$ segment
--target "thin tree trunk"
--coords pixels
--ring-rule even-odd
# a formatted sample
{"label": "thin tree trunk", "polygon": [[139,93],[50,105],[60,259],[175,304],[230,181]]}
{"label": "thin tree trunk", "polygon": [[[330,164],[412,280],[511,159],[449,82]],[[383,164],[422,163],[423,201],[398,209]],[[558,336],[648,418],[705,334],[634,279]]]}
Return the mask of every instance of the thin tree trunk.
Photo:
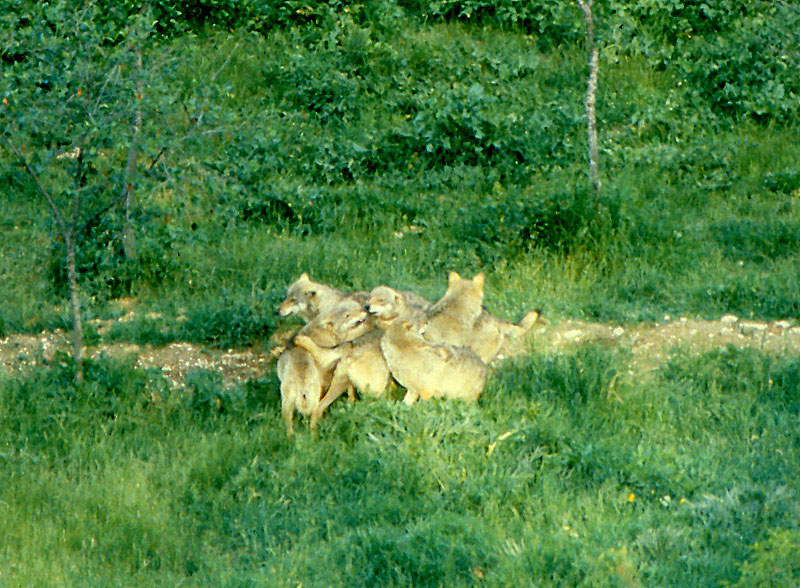
{"label": "thin tree trunk", "polygon": [[599,53],[595,42],[594,23],[592,9],[593,0],[577,0],[586,20],[586,39],[587,47],[590,53],[589,74],[585,104],[587,123],[588,145],[589,151],[589,174],[596,198],[601,195],[601,182],[599,174],[598,155],[598,142],[596,116],[596,96],[598,83]]}
{"label": "thin tree trunk", "polygon": [[73,324],[73,358],[75,365],[75,381],[79,384],[83,382],[83,333],[79,289],[77,277],[74,233],[71,231],[66,235],[64,235],[66,243],[66,258],[68,278]]}
{"label": "thin tree trunk", "polygon": [[141,73],[143,68],[141,50],[137,48],[135,54],[139,78],[136,83],[136,109],[134,113],[134,117],[131,141],[128,154],[124,177],[124,222],[122,234],[123,249],[126,259],[134,259],[136,255],[136,244],[131,222],[131,213],[133,206],[133,177],[137,156],[137,142],[142,126],[142,115],[141,102],[143,98],[143,88]]}
{"label": "thin tree trunk", "polygon": [[78,214],[80,207],[80,184],[82,173],[82,142],[79,146],[78,159],[81,170],[77,175],[71,217],[68,225],[61,211],[54,200],[24,156],[11,142],[7,137],[0,135],[6,144],[17,157],[44,197],[49,207],[66,247],[66,258],[73,324],[73,358],[75,365],[75,382],[81,384],[84,378],[82,357],[83,349],[83,333],[80,302],[80,292],[77,277],[75,246],[75,238]]}

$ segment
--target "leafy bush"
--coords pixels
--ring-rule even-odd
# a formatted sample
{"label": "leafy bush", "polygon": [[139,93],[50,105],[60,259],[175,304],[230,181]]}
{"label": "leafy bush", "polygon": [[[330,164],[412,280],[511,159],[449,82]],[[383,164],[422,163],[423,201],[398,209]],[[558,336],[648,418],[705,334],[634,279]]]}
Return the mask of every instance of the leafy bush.
{"label": "leafy bush", "polygon": [[710,34],[686,45],[684,54],[677,64],[681,74],[695,93],[722,114],[750,116],[758,120],[787,121],[799,114],[800,82],[796,73],[800,65],[800,52],[793,32],[800,23],[800,12],[784,9],[780,13],[752,18],[736,24],[728,34]]}
{"label": "leafy bush", "polygon": [[554,103],[544,104],[524,117],[504,112],[500,100],[478,83],[468,86],[458,86],[434,92],[424,97],[415,97],[412,116],[405,122],[383,133],[369,153],[364,156],[362,165],[368,173],[386,172],[401,163],[402,167],[419,168],[423,170],[459,166],[480,166],[494,169],[501,180],[515,183],[526,181],[538,169],[563,163],[572,150],[571,146],[580,114],[576,106]]}
{"label": "leafy bush", "polygon": [[611,10],[618,11],[621,21],[629,18],[635,21],[638,28],[653,39],[666,47],[677,46],[685,39],[728,31],[752,9],[751,4],[745,0],[720,0],[712,4],[698,0],[638,0],[634,2],[609,2]]}
{"label": "leafy bush", "polygon": [[[133,216],[133,223],[136,227],[137,257],[133,259],[126,257],[121,238],[123,224],[118,213],[106,211],[92,218],[81,226],[76,238],[77,251],[76,262],[79,280],[88,294],[101,299],[116,298],[130,294],[135,286],[142,283],[157,284],[169,278],[178,265],[173,248],[175,241],[163,220],[163,215],[138,209]],[[67,274],[65,248],[62,240],[56,239],[51,244],[49,250],[49,274],[53,289],[58,296],[67,297],[69,288]]]}
{"label": "leafy bush", "polygon": [[541,45],[550,47],[581,38],[583,33],[580,25],[581,14],[577,7],[570,4],[549,2],[538,0],[529,1],[511,0],[398,0],[399,4],[415,17],[427,20],[457,20],[517,29],[529,34],[538,35]]}
{"label": "leafy bush", "polygon": [[800,53],[797,49],[797,26],[800,21],[800,13],[795,6],[784,3],[754,3],[741,0],[724,0],[713,3],[691,0],[682,1],[640,0],[632,3],[610,2],[605,24],[600,33],[615,51],[628,50],[646,55],[655,67],[676,72],[685,88],[698,99],[698,104],[706,104],[720,116],[750,117],[760,121],[785,121],[797,116],[800,87],[796,74],[800,61]]}
{"label": "leafy bush", "polygon": [[555,252],[567,252],[576,244],[587,240],[605,238],[620,226],[620,211],[618,202],[610,199],[595,201],[586,188],[538,196],[527,196],[516,199],[509,198],[473,207],[464,214],[465,222],[455,231],[474,246],[479,256],[487,262],[500,258],[512,258],[538,248]]}

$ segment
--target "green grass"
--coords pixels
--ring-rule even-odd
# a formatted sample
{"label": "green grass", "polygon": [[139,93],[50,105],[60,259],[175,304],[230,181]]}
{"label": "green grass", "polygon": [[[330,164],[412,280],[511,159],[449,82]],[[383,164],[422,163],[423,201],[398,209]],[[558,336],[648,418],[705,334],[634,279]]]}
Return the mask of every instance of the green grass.
{"label": "green grass", "polygon": [[[160,107],[145,118],[144,162],[184,129],[187,112],[207,102],[204,134],[179,142],[137,184],[136,228],[141,261],[122,263],[113,235],[120,220],[108,216],[82,244],[82,294],[86,318],[118,318],[117,295],[136,298],[136,319],[114,325],[103,339],[157,345],[183,340],[211,346],[263,348],[279,322],[273,311],[300,272],[344,289],[367,289],[383,283],[436,299],[445,290],[447,271],[487,272],[486,305],[494,314],[516,320],[529,308],[541,308],[551,321],[578,318],[628,324],[674,316],[800,318],[800,175],[797,124],[722,115],[686,85],[681,69],[609,46],[602,53],[598,109],[604,196],[594,203],[587,186],[583,113],[586,57],[581,48],[525,34],[516,28],[387,16],[388,3],[320,17],[318,26],[281,26],[265,32],[213,31],[161,40],[147,49],[145,67],[158,68],[159,80],[147,98]],[[69,358],[60,355],[31,375],[0,378],[0,586],[621,586],[796,586],[799,582],[798,359],[727,349],[696,357],[679,348],[656,373],[630,374],[628,352],[589,345],[560,355],[543,348],[494,372],[478,405],[432,401],[410,408],[394,400],[334,404],[315,441],[302,426],[294,444],[285,440],[275,373],[228,391],[211,372],[191,372],[185,391],[171,391],[159,375],[107,359],[87,362],[86,383],[74,386]],[[0,336],[70,326],[52,223],[32,184],[5,150],[0,155]],[[124,162],[127,144],[111,155]]]}
{"label": "green grass", "polygon": [[[537,354],[499,369],[478,405],[430,401],[410,409],[394,399],[335,405],[323,422],[317,441],[303,428],[294,445],[285,440],[274,377],[229,392],[222,402],[208,402],[207,395],[219,389],[214,379],[197,374],[187,392],[170,394],[160,379],[109,360],[90,364],[85,386],[71,386],[68,367],[53,366],[27,378],[2,380],[0,508],[4,509],[0,584],[94,586],[134,583],[152,585],[361,585],[504,586],[524,578],[532,585],[622,586],[627,585],[698,586],[734,584],[763,564],[765,544],[781,540],[784,551],[797,544],[798,478],[797,388],[800,383],[799,361],[729,349],[688,360],[679,353],[647,383],[626,375],[626,353],[589,347],[569,355]],[[779,565],[785,587],[800,579],[791,563]]]}

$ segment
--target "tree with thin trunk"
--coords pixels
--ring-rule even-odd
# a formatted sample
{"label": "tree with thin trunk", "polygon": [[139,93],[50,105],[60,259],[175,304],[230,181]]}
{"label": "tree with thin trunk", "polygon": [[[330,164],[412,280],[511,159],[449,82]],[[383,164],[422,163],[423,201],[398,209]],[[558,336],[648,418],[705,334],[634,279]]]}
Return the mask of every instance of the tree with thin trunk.
{"label": "tree with thin trunk", "polygon": [[[62,210],[48,190],[42,183],[38,175],[13,143],[4,134],[3,139],[6,145],[16,156],[28,174],[34,182],[38,191],[44,198],[54,219],[60,236],[65,244],[66,256],[65,262],[67,268],[70,302],[73,324],[73,360],[75,364],[75,381],[80,384],[83,380],[83,330],[81,314],[80,293],[77,276],[75,238],[81,204],[80,190],[76,189],[72,190],[69,211]],[[67,153],[66,157],[77,159],[78,167],[82,167],[82,150],[78,147],[74,151]],[[75,177],[80,178],[80,171]]]}
{"label": "tree with thin trunk", "polygon": [[[77,381],[83,379],[82,281],[84,289],[88,278],[81,263],[87,252],[97,255],[86,267],[96,268],[99,255],[112,268],[108,273],[138,263],[135,234],[143,229],[133,223],[139,205],[134,195],[157,189],[159,182],[153,169],[157,164],[160,175],[172,181],[170,154],[196,137],[222,133],[220,129],[202,130],[206,113],[219,113],[209,110],[213,85],[235,52],[238,42],[207,83],[183,90],[184,100],[202,95],[192,113],[159,73],[163,68],[146,61],[154,46],[152,34],[155,22],[148,14],[148,3],[123,26],[104,16],[96,3],[89,0],[77,12],[71,0],[54,0],[46,3],[21,3],[3,19],[12,25],[2,32],[3,52],[14,57],[0,69],[0,140],[31,180],[31,191],[43,199],[55,226],[55,248],[63,253],[56,272],[56,287],[62,289],[61,267],[64,271],[73,324],[73,352]],[[185,110],[188,122],[182,132],[174,132],[169,121],[177,118],[177,108]],[[138,165],[141,154],[146,152],[149,165]],[[103,273],[100,283],[118,276]],[[162,60],[174,59],[169,52],[161,52]]]}
{"label": "tree with thin trunk", "polygon": [[[141,15],[132,18],[127,28],[121,31],[98,16],[98,8],[90,1],[77,13],[69,2],[32,3],[18,15],[18,25],[5,41],[16,46],[18,61],[5,67],[0,78],[0,92],[3,96],[0,112],[0,133],[3,143],[32,181],[33,190],[44,200],[54,224],[58,241],[63,243],[63,262],[72,320],[73,357],[76,383],[83,381],[83,333],[79,257],[82,237],[101,216],[122,201],[128,203],[122,238],[126,253],[134,254],[129,206],[136,160],[136,145],[142,122],[140,99],[142,78],[141,43],[147,36],[147,20]],[[120,170],[116,153],[121,145],[129,145],[125,170]],[[115,178],[121,178],[122,194],[109,189]]]}
{"label": "tree with thin trunk", "polygon": [[586,25],[586,45],[590,56],[589,61],[589,74],[585,104],[587,123],[589,162],[589,176],[596,198],[601,195],[601,184],[598,161],[598,143],[596,113],[596,96],[598,84],[599,56],[596,42],[593,9],[593,0],[577,0],[584,17]]}

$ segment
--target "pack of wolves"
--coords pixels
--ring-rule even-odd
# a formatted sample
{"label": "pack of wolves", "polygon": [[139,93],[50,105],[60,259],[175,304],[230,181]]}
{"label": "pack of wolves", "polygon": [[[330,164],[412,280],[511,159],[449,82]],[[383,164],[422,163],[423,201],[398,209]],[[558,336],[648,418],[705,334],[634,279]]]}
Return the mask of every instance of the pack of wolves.
{"label": "pack of wolves", "polygon": [[467,280],[454,271],[449,274],[447,291],[434,304],[413,292],[378,286],[371,291],[347,292],[311,280],[305,272],[289,288],[285,299],[277,309],[280,316],[298,315],[306,322],[279,353],[277,372],[280,382],[282,416],[290,437],[294,434],[293,419],[295,411],[308,417],[313,431],[327,407],[346,392],[349,400],[356,400],[357,394],[381,397],[394,381],[406,390],[404,402],[412,406],[418,399],[441,398],[475,401],[483,391],[489,366],[518,349],[520,341],[540,318],[539,310],[529,311],[517,324],[493,316],[483,306],[485,276],[482,272]]}

